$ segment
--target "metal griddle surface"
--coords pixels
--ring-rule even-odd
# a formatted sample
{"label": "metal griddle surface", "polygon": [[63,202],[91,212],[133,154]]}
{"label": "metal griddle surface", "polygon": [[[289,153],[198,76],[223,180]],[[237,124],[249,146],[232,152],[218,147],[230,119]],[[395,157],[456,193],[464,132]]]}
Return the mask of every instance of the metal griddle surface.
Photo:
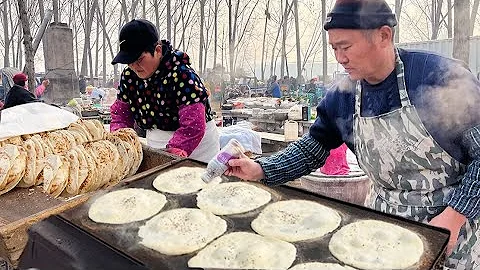
{"label": "metal griddle surface", "polygon": [[[272,202],[290,199],[301,199],[315,201],[338,211],[342,217],[341,227],[352,222],[364,219],[373,219],[392,223],[415,232],[423,239],[425,251],[419,263],[407,269],[433,269],[444,253],[450,233],[446,230],[411,221],[391,215],[384,214],[370,209],[286,186],[282,186],[271,188],[260,184],[256,185],[269,191],[272,195]],[[197,253],[178,256],[168,256],[147,248],[139,244],[141,239],[137,236],[138,228],[147,221],[141,221],[123,225],[112,225],[95,223],[88,218],[88,206],[95,200],[94,196],[90,201],[78,207],[61,214],[61,216],[74,225],[86,231],[101,240],[106,244],[141,262],[146,266],[152,269],[188,269],[186,262]],[[335,231],[319,239],[293,243],[297,249],[297,257],[293,265],[308,262],[319,262],[342,263],[331,255],[328,249],[328,242]],[[128,183],[116,189],[127,188],[137,188],[154,189],[152,183],[156,176],[168,170],[181,167],[193,166],[205,167],[204,163],[188,160],[183,160],[159,171],[136,181]],[[265,206],[248,213],[221,217],[227,221],[228,227],[226,233],[237,231],[255,232],[250,227],[251,222]],[[180,195],[166,194],[168,202],[162,211],[183,207],[196,208],[196,194]],[[224,177],[226,181],[235,181],[239,179]]]}

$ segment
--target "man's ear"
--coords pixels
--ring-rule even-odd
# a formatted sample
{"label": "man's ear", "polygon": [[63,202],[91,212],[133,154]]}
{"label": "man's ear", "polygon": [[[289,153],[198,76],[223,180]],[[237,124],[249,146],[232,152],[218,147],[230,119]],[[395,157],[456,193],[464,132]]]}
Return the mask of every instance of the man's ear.
{"label": "man's ear", "polygon": [[392,29],[388,26],[383,26],[379,28],[379,32],[382,45],[383,44],[390,44],[393,40],[393,33]]}

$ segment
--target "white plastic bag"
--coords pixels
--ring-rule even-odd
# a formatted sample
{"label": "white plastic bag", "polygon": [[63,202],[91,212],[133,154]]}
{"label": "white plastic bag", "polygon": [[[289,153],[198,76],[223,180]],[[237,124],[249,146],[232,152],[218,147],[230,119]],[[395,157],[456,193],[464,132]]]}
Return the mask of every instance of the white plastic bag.
{"label": "white plastic bag", "polygon": [[248,127],[250,125],[244,123],[240,125],[235,125],[224,127],[220,129],[220,147],[222,148],[232,139],[236,139],[244,147],[246,151],[249,151],[256,154],[262,154],[261,142],[261,138],[260,134],[254,131]]}
{"label": "white plastic bag", "polygon": [[67,127],[72,123],[78,120],[79,117],[74,114],[60,108],[40,102],[34,102],[8,108],[1,111],[0,130],[0,140],[6,139],[10,137],[59,129]]}

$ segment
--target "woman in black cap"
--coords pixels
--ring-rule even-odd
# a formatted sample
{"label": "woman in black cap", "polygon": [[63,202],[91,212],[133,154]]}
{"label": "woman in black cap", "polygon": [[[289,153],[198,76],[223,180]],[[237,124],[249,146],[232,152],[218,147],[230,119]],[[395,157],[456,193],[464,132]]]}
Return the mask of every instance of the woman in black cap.
{"label": "woman in black cap", "polygon": [[324,27],[328,32],[329,42],[334,49],[336,58],[349,74],[349,79],[334,84],[317,107],[317,118],[309,133],[280,153],[254,161],[247,159],[230,160],[228,174],[248,180],[260,181],[268,185],[278,185],[310,173],[323,165],[330,151],[344,143],[356,154],[360,166],[372,180],[373,190],[365,204],[375,209],[414,220],[449,229],[451,234],[447,250],[448,256],[444,266],[449,269],[480,269],[480,233],[479,229],[480,195],[480,84],[474,75],[458,61],[427,52],[397,49],[393,42],[396,18],[384,0],[339,0],[327,17]]}
{"label": "woman in black cap", "polygon": [[159,40],[157,30],[151,22],[139,19],[133,20],[125,25],[120,32],[120,51],[113,60],[112,64],[121,63],[129,65],[122,72],[117,99],[111,108],[112,120],[110,126],[111,131],[126,127],[133,127],[134,123],[146,131],[146,137],[148,145],[157,148],[165,148],[170,153],[206,162],[213,158],[219,150],[219,137],[208,98],[210,94],[200,78],[191,66],[190,58],[186,53],[173,49],[169,41],[165,40]]}

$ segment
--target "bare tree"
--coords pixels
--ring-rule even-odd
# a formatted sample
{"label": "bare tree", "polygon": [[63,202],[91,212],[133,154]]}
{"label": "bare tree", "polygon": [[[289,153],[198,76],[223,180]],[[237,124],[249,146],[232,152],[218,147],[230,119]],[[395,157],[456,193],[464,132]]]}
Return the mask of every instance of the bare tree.
{"label": "bare tree", "polygon": [[453,50],[453,57],[464,61],[468,66],[469,62],[469,41],[468,37],[470,31],[466,25],[470,25],[470,18],[469,1],[461,0],[454,0],[454,27]]}
{"label": "bare tree", "polygon": [[229,32],[228,36],[229,40],[229,64],[231,79],[232,83],[235,78],[235,57],[239,44],[241,44],[250,25],[252,17],[252,15],[256,8],[260,0],[255,0],[252,5],[252,1],[248,1],[242,5],[240,5],[240,0],[235,0],[235,6],[233,6],[232,0],[227,0],[228,13],[229,27]]}
{"label": "bare tree", "polygon": [[3,25],[4,48],[4,59],[3,63],[4,67],[6,67],[10,66],[10,59],[9,61],[10,53],[10,39],[8,21],[8,14],[9,12],[7,8],[9,5],[8,0],[4,0],[3,3],[2,13],[3,13],[2,19]]}
{"label": "bare tree", "polygon": [[298,5],[298,0],[293,0],[294,12],[295,26],[296,42],[297,72],[297,80],[298,82],[303,81],[302,70],[301,51],[300,34]]}
{"label": "bare tree", "polygon": [[60,15],[59,11],[58,0],[53,0],[53,6],[54,18],[54,22],[60,22]]}
{"label": "bare tree", "polygon": [[[322,31],[322,63],[323,61],[322,69],[323,81],[324,85],[326,85],[328,70],[327,72],[328,67],[327,62],[328,64],[327,55],[327,44],[326,31]],[[326,18],[326,0],[322,0],[322,22],[324,22]]]}
{"label": "bare tree", "polygon": [[472,36],[474,32],[474,29],[476,18],[477,15],[480,2],[480,0],[473,0],[473,4],[470,17],[470,23],[469,32],[469,36]]}
{"label": "bare tree", "polygon": [[[172,36],[172,26],[171,9],[171,0],[166,0],[166,13],[167,19],[166,17],[167,23],[167,39],[170,40],[171,40]],[[158,22],[157,20],[157,27],[159,27]],[[157,12],[158,14],[158,11]]]}
{"label": "bare tree", "polygon": [[[395,13],[397,20],[397,24],[396,29],[395,29],[397,34],[395,36],[395,43],[397,43],[399,42],[400,32],[400,17],[403,4],[404,1],[402,0],[395,0]],[[324,1],[326,0],[321,0]]]}
{"label": "bare tree", "polygon": [[198,59],[199,63],[199,73],[202,74],[203,72],[203,62],[204,42],[204,35],[205,19],[204,21],[205,13],[205,8],[206,0],[199,0],[200,18],[200,26],[199,51],[199,55]]}
{"label": "bare tree", "polygon": [[448,9],[447,16],[446,26],[447,30],[447,38],[452,38],[453,34],[453,30],[452,15],[453,11],[452,0],[447,0],[447,6],[449,10]]}
{"label": "bare tree", "polygon": [[213,0],[214,2],[214,44],[214,52],[213,63],[213,67],[216,67],[217,63],[217,58],[218,40],[218,22],[219,0]]}
{"label": "bare tree", "polygon": [[26,63],[24,71],[27,75],[29,79],[28,84],[30,91],[34,91],[35,87],[35,78],[34,59],[32,43],[32,37],[30,32],[30,28],[28,15],[25,0],[17,0],[18,5],[19,15],[23,31],[24,39],[23,37],[24,42],[26,59]]}
{"label": "bare tree", "polygon": [[261,80],[264,81],[265,79],[265,70],[266,66],[265,59],[267,55],[265,54],[267,53],[265,48],[267,31],[268,21],[270,18],[269,8],[270,0],[267,0],[265,11],[265,19],[263,36],[262,47],[261,69]]}

